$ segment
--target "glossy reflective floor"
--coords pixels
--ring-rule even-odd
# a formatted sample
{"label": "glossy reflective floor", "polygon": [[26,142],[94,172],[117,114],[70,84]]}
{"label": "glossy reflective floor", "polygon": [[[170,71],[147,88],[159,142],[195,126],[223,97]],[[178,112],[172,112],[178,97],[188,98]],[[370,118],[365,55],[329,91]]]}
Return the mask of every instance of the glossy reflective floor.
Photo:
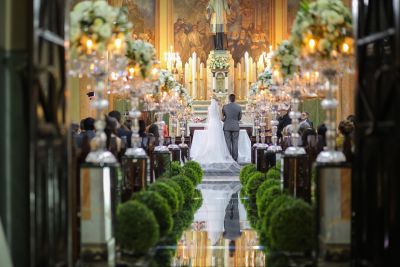
{"label": "glossy reflective floor", "polygon": [[204,178],[203,183],[197,187],[202,191],[203,199],[203,205],[197,212],[193,223],[190,229],[185,232],[178,244],[176,255],[174,262],[174,266],[199,266],[209,267],[213,266],[236,267],[264,267],[264,254],[259,246],[256,232],[252,230],[247,220],[246,212],[239,198],[239,191],[241,187],[238,176],[227,176],[209,175]]}

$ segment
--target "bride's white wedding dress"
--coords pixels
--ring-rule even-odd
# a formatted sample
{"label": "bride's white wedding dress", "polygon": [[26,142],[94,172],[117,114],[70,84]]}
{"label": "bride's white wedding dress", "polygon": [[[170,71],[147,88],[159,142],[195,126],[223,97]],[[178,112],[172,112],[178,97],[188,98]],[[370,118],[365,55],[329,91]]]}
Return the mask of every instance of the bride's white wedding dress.
{"label": "bride's white wedding dress", "polygon": [[208,108],[208,119],[206,128],[204,133],[205,137],[201,139],[202,144],[198,144],[192,145],[190,153],[192,159],[200,164],[205,171],[231,171],[240,169],[240,166],[233,159],[229,152],[224,135],[223,128],[223,123],[220,117],[220,109],[217,101],[212,98],[211,104]]}

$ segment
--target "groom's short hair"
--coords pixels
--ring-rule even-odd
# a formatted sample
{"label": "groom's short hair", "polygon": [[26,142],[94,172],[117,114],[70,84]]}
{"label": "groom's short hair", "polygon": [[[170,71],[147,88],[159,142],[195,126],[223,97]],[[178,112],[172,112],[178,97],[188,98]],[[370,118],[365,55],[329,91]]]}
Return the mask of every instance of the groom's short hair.
{"label": "groom's short hair", "polygon": [[235,98],[236,98],[234,94],[230,94],[229,97],[230,102],[235,102]]}

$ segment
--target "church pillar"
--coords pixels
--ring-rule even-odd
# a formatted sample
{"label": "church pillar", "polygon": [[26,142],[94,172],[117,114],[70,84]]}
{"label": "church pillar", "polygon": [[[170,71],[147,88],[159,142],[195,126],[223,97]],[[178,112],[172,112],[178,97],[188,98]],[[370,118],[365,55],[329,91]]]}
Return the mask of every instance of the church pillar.
{"label": "church pillar", "polygon": [[287,4],[287,0],[275,0],[274,3],[274,19],[275,17],[274,26],[275,36],[273,46],[274,44],[274,49],[281,42],[287,38],[288,38],[287,33]]}
{"label": "church pillar", "polygon": [[173,19],[173,0],[157,0],[156,4],[157,6],[156,11],[157,9],[157,16],[158,20],[156,23],[156,29],[158,30],[159,34],[158,33],[159,39],[158,41],[159,45],[159,57],[162,64],[162,67],[166,67],[166,63],[164,60],[164,54],[170,50],[170,47],[174,45]]}

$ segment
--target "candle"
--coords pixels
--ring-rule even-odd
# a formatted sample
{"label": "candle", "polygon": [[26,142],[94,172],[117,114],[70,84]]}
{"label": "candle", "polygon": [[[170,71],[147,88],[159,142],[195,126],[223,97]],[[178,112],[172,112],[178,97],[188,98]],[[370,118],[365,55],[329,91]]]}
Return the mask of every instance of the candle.
{"label": "candle", "polygon": [[315,53],[316,43],[316,41],[315,40],[311,38],[309,41],[308,45],[310,50],[308,51],[311,53]]}
{"label": "candle", "polygon": [[91,54],[92,53],[93,45],[93,41],[90,39],[89,38],[86,42],[87,54]]}
{"label": "candle", "polygon": [[345,42],[344,44],[343,42],[342,50],[345,54],[349,53],[350,48],[348,44]]}
{"label": "candle", "polygon": [[114,52],[118,54],[120,54],[122,49],[122,40],[120,38],[116,38],[114,42],[115,50]]}

